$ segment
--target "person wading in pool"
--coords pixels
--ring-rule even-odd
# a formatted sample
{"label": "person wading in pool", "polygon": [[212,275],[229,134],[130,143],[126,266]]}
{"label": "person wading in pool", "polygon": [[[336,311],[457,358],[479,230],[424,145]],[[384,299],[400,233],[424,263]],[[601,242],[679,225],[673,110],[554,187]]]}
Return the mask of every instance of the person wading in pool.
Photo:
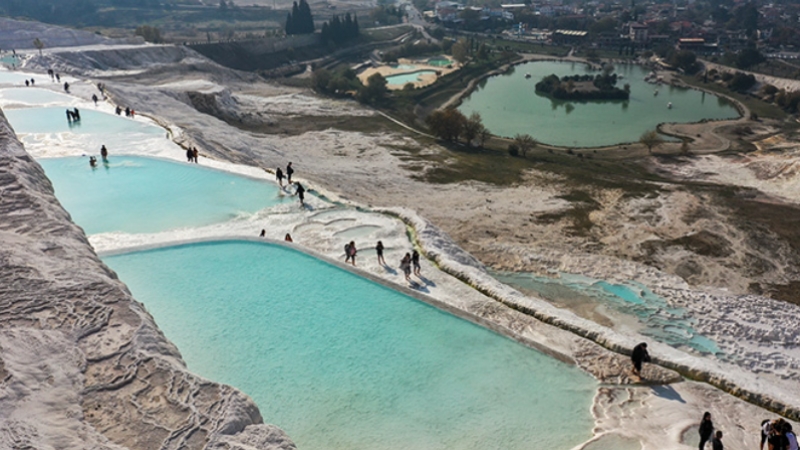
{"label": "person wading in pool", "polygon": [[295,183],[296,187],[296,191],[295,194],[299,197],[301,205],[301,207],[305,207],[304,200],[304,196],[305,190],[303,186],[298,182]]}
{"label": "person wading in pool", "polygon": [[95,157],[94,156],[90,156],[89,162],[91,168],[96,168],[97,166],[97,161]]}
{"label": "person wading in pool", "polygon": [[279,166],[276,170],[275,175],[280,187],[283,187],[283,180],[284,176],[283,172]]}
{"label": "person wading in pool", "polygon": [[101,147],[101,157],[104,162],[108,162],[108,151],[104,144]]}
{"label": "person wading in pool", "polygon": [[633,374],[637,377],[641,378],[641,374],[642,364],[645,362],[650,362],[650,358],[649,354],[647,350],[647,343],[641,343],[634,347],[631,357],[631,360],[633,364]]}
{"label": "person wading in pool", "polygon": [[382,241],[378,241],[376,247],[376,248],[377,257],[379,265],[383,265],[384,266],[386,265],[383,254],[384,248],[384,244],[383,246]]}
{"label": "person wading in pool", "polygon": [[289,162],[287,166],[286,171],[287,182],[288,184],[292,184],[292,176],[294,172],[294,171],[292,167],[292,162]]}

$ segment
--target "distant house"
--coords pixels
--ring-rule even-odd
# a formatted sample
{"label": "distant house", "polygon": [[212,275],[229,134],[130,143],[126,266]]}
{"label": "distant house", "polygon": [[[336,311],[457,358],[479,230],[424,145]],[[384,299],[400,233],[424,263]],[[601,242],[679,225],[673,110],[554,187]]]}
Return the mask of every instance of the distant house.
{"label": "distant house", "polygon": [[646,43],[648,39],[648,26],[640,23],[634,22],[629,25],[629,39],[634,42],[639,43]]}
{"label": "distant house", "polygon": [[441,1],[436,3],[434,12],[436,17],[442,22],[455,22],[460,21],[459,14],[459,10],[463,9],[462,5],[456,2],[450,1]]}

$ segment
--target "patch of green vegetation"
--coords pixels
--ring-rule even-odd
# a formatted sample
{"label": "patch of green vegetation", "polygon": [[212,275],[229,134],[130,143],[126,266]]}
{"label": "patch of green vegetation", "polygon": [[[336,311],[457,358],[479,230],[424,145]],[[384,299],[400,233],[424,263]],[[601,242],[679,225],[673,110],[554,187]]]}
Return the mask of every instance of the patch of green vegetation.
{"label": "patch of green vegetation", "polygon": [[497,48],[516,52],[542,54],[560,57],[565,57],[572,48],[568,46],[550,45],[538,43],[514,41],[502,39],[496,39],[491,41],[491,45]]}
{"label": "patch of green vegetation", "polygon": [[368,42],[373,41],[380,41],[393,40],[409,32],[414,31],[413,27],[409,25],[402,25],[394,27],[385,27],[370,29],[361,29],[361,35],[364,40]]}

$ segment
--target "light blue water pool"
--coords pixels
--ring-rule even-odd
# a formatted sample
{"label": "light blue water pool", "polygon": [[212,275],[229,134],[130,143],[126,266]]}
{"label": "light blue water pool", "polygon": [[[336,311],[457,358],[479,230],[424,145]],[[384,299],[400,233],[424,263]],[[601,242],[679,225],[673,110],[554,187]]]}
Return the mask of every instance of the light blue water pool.
{"label": "light blue water pool", "polygon": [[412,83],[417,82],[421,80],[421,76],[427,74],[435,74],[436,72],[432,70],[421,70],[410,73],[401,74],[388,76],[386,78],[388,85],[404,85],[407,83]]}
{"label": "light blue water pool", "polygon": [[556,304],[567,306],[571,303],[581,303],[603,305],[617,312],[635,317],[642,325],[640,333],[672,346],[689,348],[701,353],[714,355],[721,359],[726,357],[715,342],[699,333],[694,327],[696,320],[683,308],[670,306],[666,301],[641,284],[630,282],[626,284],[616,284],[577,275],[562,274],[559,278],[542,277],[531,273],[496,272],[492,275],[502,282],[510,285],[529,295],[540,295]]}
{"label": "light blue water pool", "polygon": [[401,294],[292,249],[252,242],[222,242],[174,247],[103,258],[154,316],[166,336],[179,347],[190,370],[206,377],[241,388],[255,399],[266,421],[280,426],[304,450],[491,449],[568,449],[590,437],[593,423],[589,413],[596,382],[580,370]]}
{"label": "light blue water pool", "polygon": [[124,117],[88,109],[80,109],[81,122],[70,124],[67,120],[65,107],[46,107],[44,108],[35,108],[15,109],[4,111],[9,122],[17,133],[60,133],[69,132],[81,134],[106,135],[117,137],[109,142],[110,146],[115,142],[124,142],[119,139],[120,135],[133,133],[154,136],[163,136],[165,131],[161,128],[145,122],[132,120]]}
{"label": "light blue water pool", "polygon": [[413,70],[417,69],[417,66],[416,65],[404,64],[399,64],[395,66],[394,67],[394,68],[402,70]]}
{"label": "light blue water pool", "polygon": [[[0,89],[0,102],[5,103],[24,103],[34,105],[38,105],[50,103],[69,103],[75,99],[68,95],[52,91],[47,89],[35,88],[27,88],[23,89],[17,88]],[[65,114],[62,114],[65,121],[66,119]]]}
{"label": "light blue water pool", "polygon": [[451,65],[452,63],[453,62],[448,59],[444,58],[432,58],[427,61],[427,64],[434,66],[444,67],[447,66]]}
{"label": "light blue water pool", "polygon": [[108,165],[100,163],[98,168],[90,168],[87,157],[53,158],[38,160],[54,185],[56,196],[78,225],[82,226],[87,234],[116,231],[135,233],[155,232],[184,227],[200,226],[225,221],[242,214],[249,214],[284,201],[274,184],[193,165],[135,156],[116,156],[111,154]]}
{"label": "light blue water pool", "polygon": [[46,81],[45,76],[33,76],[29,74],[24,74],[16,72],[4,71],[0,71],[0,84],[5,84],[24,85],[25,80],[30,80],[32,77],[36,83],[41,83]]}

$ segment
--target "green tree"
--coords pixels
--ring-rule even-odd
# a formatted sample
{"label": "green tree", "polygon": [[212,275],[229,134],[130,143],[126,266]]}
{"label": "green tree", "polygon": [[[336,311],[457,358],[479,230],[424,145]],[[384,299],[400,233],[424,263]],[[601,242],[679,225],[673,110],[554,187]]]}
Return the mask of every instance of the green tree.
{"label": "green tree", "polygon": [[426,123],[431,131],[433,133],[440,138],[452,142],[457,142],[464,131],[464,127],[467,119],[461,112],[455,109],[446,109],[444,110],[437,110],[431,113],[426,119]]}
{"label": "green tree", "polygon": [[33,42],[34,47],[37,49],[38,49],[40,56],[42,55],[42,49],[44,48],[44,44],[39,38],[35,38]]}
{"label": "green tree", "polygon": [[375,73],[367,79],[367,85],[362,87],[359,91],[358,98],[362,103],[373,104],[379,104],[387,97],[388,91],[386,79],[379,73]]}
{"label": "green tree", "polygon": [[534,138],[527,134],[519,134],[519,133],[514,136],[514,143],[518,149],[519,153],[524,157],[526,156],[527,152],[536,146],[537,142]]}
{"label": "green tree", "polygon": [[652,149],[664,143],[664,141],[655,129],[644,133],[640,136],[639,142],[643,145],[647,147],[649,152],[652,153]]}
{"label": "green tree", "polygon": [[136,28],[135,35],[140,36],[147,42],[158,43],[162,42],[161,31],[156,27],[147,25],[143,25]]}
{"label": "green tree", "polygon": [[463,64],[467,61],[469,54],[469,45],[466,39],[461,39],[452,46],[451,51],[453,58],[459,63]]}

